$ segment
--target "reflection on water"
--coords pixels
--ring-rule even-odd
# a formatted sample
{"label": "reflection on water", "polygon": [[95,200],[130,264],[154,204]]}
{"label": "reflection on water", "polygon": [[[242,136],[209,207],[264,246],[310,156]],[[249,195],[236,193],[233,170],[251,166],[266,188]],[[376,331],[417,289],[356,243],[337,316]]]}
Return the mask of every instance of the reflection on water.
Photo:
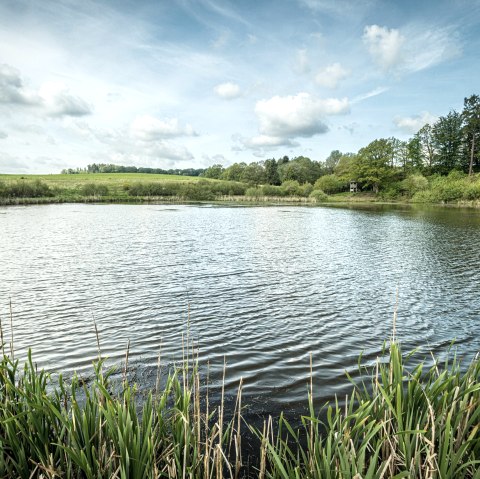
{"label": "reflection on water", "polygon": [[15,342],[18,355],[32,347],[38,364],[57,371],[88,370],[97,353],[92,317],[99,326],[102,351],[113,362],[121,362],[129,339],[132,362],[145,388],[154,384],[158,350],[162,344],[162,361],[168,363],[182,358],[182,334],[187,325],[204,361],[208,360],[213,381],[219,378],[225,356],[227,364],[227,382],[232,391],[242,376],[247,397],[261,408],[295,408],[299,401],[305,402],[310,353],[313,357],[316,394],[320,401],[346,392],[345,370],[354,370],[359,352],[373,360],[390,334],[397,287],[399,292],[398,332],[406,350],[418,347],[443,353],[451,340],[455,338],[461,353],[470,359],[480,348],[479,248],[480,212],[473,210],[378,206],[365,208],[253,207],[248,208],[143,205],[74,205],[0,208],[0,318],[4,327],[9,315],[8,302],[12,297]]}

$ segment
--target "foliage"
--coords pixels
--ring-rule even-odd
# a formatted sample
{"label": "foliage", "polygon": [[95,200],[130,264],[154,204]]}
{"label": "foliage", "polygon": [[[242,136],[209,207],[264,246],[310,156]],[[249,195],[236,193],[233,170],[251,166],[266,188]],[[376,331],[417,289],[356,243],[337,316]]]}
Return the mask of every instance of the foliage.
{"label": "foliage", "polygon": [[107,186],[105,184],[91,183],[86,183],[86,184],[82,186],[80,192],[82,196],[88,196],[97,197],[106,196],[109,194],[109,190]]}
{"label": "foliage", "polygon": [[283,163],[278,166],[278,174],[282,184],[286,181],[296,181],[302,184],[307,183],[307,182],[313,184],[322,172],[322,166],[317,162],[313,161],[309,158],[301,156]]}
{"label": "foliage", "polygon": [[424,176],[419,173],[415,173],[417,174],[412,174],[408,176],[401,183],[401,189],[407,196],[411,197],[417,192],[426,190],[429,186],[428,181]]}
{"label": "foliage", "polygon": [[[241,381],[237,401],[227,421],[223,395],[219,406],[209,404],[207,387],[202,386],[197,364],[187,358],[182,366],[171,369],[162,387],[146,396],[141,407],[136,406],[136,388],[129,383],[126,367],[121,385],[112,380],[113,369],[105,371],[102,358],[95,363],[93,378],[87,384],[75,376],[70,382],[60,376],[56,382],[43,370],[38,371],[30,353],[22,371],[18,361],[4,353],[0,363],[0,476],[5,479],[39,477],[50,478],[178,478],[243,477],[250,472],[243,468],[241,453],[242,434]],[[403,356],[398,342],[392,341],[375,364],[359,362],[359,373],[364,381],[354,383],[344,406],[336,400],[320,411],[315,411],[312,378],[308,393],[308,411],[301,419],[302,427],[296,431],[282,414],[276,425],[271,417],[260,430],[252,428],[259,440],[258,478],[339,479],[397,477],[444,479],[478,479],[480,468],[480,362],[478,357],[463,368],[455,356],[440,364],[435,358],[431,367],[417,361],[412,364],[413,354]]]}
{"label": "foliage", "polygon": [[203,172],[202,176],[206,178],[216,179],[220,179],[221,178],[224,171],[224,167],[220,164],[214,164],[208,168]]}
{"label": "foliage", "polygon": [[15,182],[11,182],[7,183],[3,181],[0,181],[0,198],[30,198],[53,197],[56,192],[45,183],[37,179],[33,181],[23,180],[18,180]]}
{"label": "foliage", "polygon": [[315,189],[322,190],[326,193],[329,194],[337,193],[343,191],[346,187],[346,182],[333,173],[328,175],[322,176],[318,179],[316,181],[314,185]]}
{"label": "foliage", "polygon": [[328,196],[325,192],[320,189],[315,189],[310,193],[309,197],[313,199],[318,203],[328,201]]}
{"label": "foliage", "polygon": [[281,415],[276,434],[271,420],[258,435],[263,439],[262,447],[264,471],[269,478],[350,479],[362,478],[377,479],[386,478],[478,479],[480,470],[480,364],[477,357],[463,374],[455,357],[441,365],[436,362],[428,370],[423,363],[410,368],[396,342],[391,342],[389,353],[372,367],[359,364],[359,370],[363,377],[370,376],[370,383],[355,386],[344,407],[337,402],[327,407],[325,423],[314,411],[312,384],[309,393],[309,414],[302,418],[303,430],[295,431],[286,419]]}

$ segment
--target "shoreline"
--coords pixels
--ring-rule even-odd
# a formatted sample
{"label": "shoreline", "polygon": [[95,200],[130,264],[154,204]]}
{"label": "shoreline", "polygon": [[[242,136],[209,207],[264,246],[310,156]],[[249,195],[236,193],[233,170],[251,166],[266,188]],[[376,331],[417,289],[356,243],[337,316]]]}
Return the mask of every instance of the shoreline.
{"label": "shoreline", "polygon": [[57,204],[120,204],[155,205],[166,204],[187,205],[204,204],[243,206],[308,206],[313,207],[320,206],[324,207],[367,206],[393,206],[426,207],[480,209],[480,204],[479,200],[432,203],[428,202],[414,202],[406,200],[386,200],[369,197],[363,197],[340,198],[332,196],[326,201],[319,202],[314,199],[306,197],[270,197],[224,196],[209,200],[196,200],[178,197],[164,197],[160,196],[144,197],[110,197],[93,196],[89,197],[68,198],[64,197],[12,198],[0,198],[0,207]]}

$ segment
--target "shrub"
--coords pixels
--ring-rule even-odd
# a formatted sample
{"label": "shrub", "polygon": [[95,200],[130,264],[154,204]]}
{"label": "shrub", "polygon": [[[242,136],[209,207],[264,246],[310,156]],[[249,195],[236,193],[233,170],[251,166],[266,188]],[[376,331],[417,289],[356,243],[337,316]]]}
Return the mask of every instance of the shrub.
{"label": "shrub", "polygon": [[328,201],[328,196],[326,193],[319,189],[315,189],[310,193],[309,197],[315,200],[316,203]]}
{"label": "shrub", "polygon": [[83,185],[80,191],[80,195],[87,197],[96,197],[107,196],[109,192],[109,190],[107,186],[103,184],[92,183],[88,183],[84,185]]}
{"label": "shrub", "polygon": [[475,200],[480,198],[480,183],[478,180],[477,182],[473,182],[468,185],[464,191],[463,198],[467,200]]}
{"label": "shrub", "polygon": [[249,197],[253,197],[258,198],[264,196],[263,189],[258,187],[251,187],[247,189],[245,193],[245,196]]}
{"label": "shrub", "polygon": [[319,178],[316,180],[314,187],[315,190],[321,190],[328,194],[331,194],[341,192],[346,186],[344,181],[334,174],[329,174],[331,175],[326,175]]}
{"label": "shrub", "polygon": [[299,182],[295,180],[287,180],[282,183],[281,188],[283,191],[283,195],[286,196],[300,196],[301,194],[301,190]]}
{"label": "shrub", "polygon": [[55,195],[55,191],[45,183],[39,180],[29,181],[19,180],[13,183],[8,183],[2,182],[0,185],[0,196],[6,198],[29,198],[50,197]]}
{"label": "shrub", "polygon": [[401,189],[407,196],[411,197],[416,193],[428,189],[428,180],[420,173],[410,175],[405,179],[401,182]]}
{"label": "shrub", "polygon": [[279,186],[269,185],[265,185],[263,186],[262,187],[262,191],[264,196],[268,196],[272,197],[283,196],[284,194],[284,190]]}

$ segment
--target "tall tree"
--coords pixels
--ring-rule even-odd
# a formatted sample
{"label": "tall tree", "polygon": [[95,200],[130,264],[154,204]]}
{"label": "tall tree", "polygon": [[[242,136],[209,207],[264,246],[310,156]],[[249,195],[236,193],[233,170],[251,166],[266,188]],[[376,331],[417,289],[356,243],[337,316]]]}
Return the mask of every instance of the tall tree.
{"label": "tall tree", "polygon": [[354,165],[354,178],[364,185],[363,186],[372,188],[374,192],[378,192],[383,187],[395,176],[395,170],[391,165],[394,154],[394,149],[390,139],[379,139],[373,141],[365,147],[359,150]]}
{"label": "tall tree", "polygon": [[453,109],[447,116],[440,117],[433,127],[432,134],[435,151],[434,162],[434,171],[443,174],[448,174],[451,170],[458,169],[463,169],[463,144],[462,125],[463,127],[462,115]]}
{"label": "tall tree", "polygon": [[266,183],[270,184],[271,185],[279,185],[281,184],[280,179],[278,172],[278,166],[276,161],[273,157],[273,159],[269,159],[265,160],[264,164],[265,172]]}
{"label": "tall tree", "polygon": [[470,177],[473,174],[474,166],[478,166],[479,160],[479,155],[480,147],[479,149],[480,123],[480,97],[475,94],[464,99],[464,108],[462,114],[464,135],[467,143],[467,148],[469,159],[468,163],[469,165],[468,171]]}
{"label": "tall tree", "polygon": [[433,166],[434,158],[434,154],[433,129],[431,125],[427,123],[416,133],[415,137],[417,137],[420,143],[422,155],[424,160],[424,164],[428,169],[431,173]]}

